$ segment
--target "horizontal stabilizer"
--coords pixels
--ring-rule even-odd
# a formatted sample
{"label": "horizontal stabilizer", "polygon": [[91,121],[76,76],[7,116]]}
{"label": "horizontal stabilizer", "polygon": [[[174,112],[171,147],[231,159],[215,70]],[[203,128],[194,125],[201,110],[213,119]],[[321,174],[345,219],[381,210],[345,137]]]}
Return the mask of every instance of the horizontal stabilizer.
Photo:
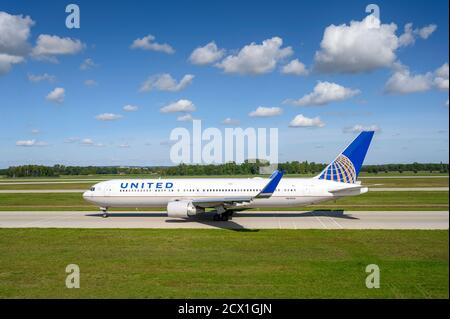
{"label": "horizontal stabilizer", "polygon": [[367,186],[359,186],[359,185],[357,186],[344,188],[333,190],[329,190],[329,192],[336,196],[343,195],[349,195],[349,193],[355,193],[355,192],[359,194],[365,193],[369,190]]}

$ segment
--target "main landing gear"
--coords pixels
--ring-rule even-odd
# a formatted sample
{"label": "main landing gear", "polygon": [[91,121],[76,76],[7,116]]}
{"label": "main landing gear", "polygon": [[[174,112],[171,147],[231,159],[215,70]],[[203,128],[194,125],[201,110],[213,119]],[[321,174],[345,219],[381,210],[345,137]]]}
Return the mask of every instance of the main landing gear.
{"label": "main landing gear", "polygon": [[102,211],[102,216],[103,218],[107,218],[109,215],[107,211],[107,208],[103,207],[100,207],[101,213]]}

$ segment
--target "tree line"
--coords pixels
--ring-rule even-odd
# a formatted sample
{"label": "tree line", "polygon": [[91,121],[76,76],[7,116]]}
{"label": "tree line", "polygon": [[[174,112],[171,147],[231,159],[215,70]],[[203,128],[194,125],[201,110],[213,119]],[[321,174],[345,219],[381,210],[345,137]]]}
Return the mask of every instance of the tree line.
{"label": "tree line", "polygon": [[[55,177],[63,175],[83,175],[106,174],[114,175],[118,174],[125,175],[137,174],[142,175],[171,176],[192,176],[196,175],[200,176],[217,175],[255,175],[259,174],[259,167],[267,165],[259,160],[253,163],[247,161],[241,164],[229,163],[214,165],[192,165],[182,164],[175,166],[124,167],[114,166],[72,166],[56,165],[52,166],[34,165],[30,165],[12,166],[6,169],[0,169],[0,175],[4,175],[8,177]],[[361,170],[363,172],[373,173],[384,172],[396,172],[400,173],[408,171],[416,173],[420,171],[448,173],[449,166],[448,163],[415,163],[408,164],[396,164],[364,165]],[[317,163],[305,161],[301,162],[297,161],[293,161],[278,164],[279,169],[285,170],[287,174],[319,174],[326,166],[326,164]]]}

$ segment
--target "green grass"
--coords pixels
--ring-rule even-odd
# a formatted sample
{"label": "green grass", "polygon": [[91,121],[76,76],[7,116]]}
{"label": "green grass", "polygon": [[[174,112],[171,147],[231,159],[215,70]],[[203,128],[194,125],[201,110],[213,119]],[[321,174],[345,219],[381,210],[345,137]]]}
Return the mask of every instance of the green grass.
{"label": "green grass", "polygon": [[381,184],[383,185],[370,186],[376,188],[382,187],[380,188],[389,188],[393,187],[398,188],[421,187],[449,187],[449,178],[419,178],[421,177],[413,178],[385,178],[387,179],[379,178],[370,178],[368,177],[361,180],[363,185],[372,185]]}
{"label": "green grass", "polygon": [[53,183],[37,184],[15,184],[7,185],[0,183],[0,190],[59,190],[59,189],[63,190],[67,189],[72,190],[87,190],[93,185],[97,182],[83,183],[63,183],[51,182]]}
{"label": "green grass", "polygon": [[[297,210],[324,209],[365,210],[449,210],[448,192],[443,191],[441,192],[371,192],[358,196],[343,198],[338,200],[306,207],[280,208],[269,209],[271,210],[284,210],[288,211]],[[83,200],[81,193],[46,193],[42,194],[36,193],[0,193],[0,210],[48,210],[52,211],[77,210],[97,210],[97,207],[89,204]],[[113,210],[125,210],[129,211],[135,209],[130,209],[122,208]],[[140,211],[149,210],[146,208],[141,208]],[[165,210],[161,209],[149,209],[152,210]]]}
{"label": "green grass", "polygon": [[[336,231],[294,230],[233,231],[229,230],[133,230],[43,229],[0,229],[0,298],[225,298],[448,298],[449,280],[448,274],[449,248],[448,231],[365,231],[343,230]],[[365,284],[365,266],[374,263],[380,267],[382,286],[378,289],[366,289]],[[65,266],[72,263],[79,265],[81,274],[80,289],[65,289]]]}
{"label": "green grass", "polygon": [[[0,177],[0,182],[24,181],[28,180],[33,181],[45,180],[54,181],[61,181],[69,179],[80,179],[101,180],[105,180],[119,178],[159,178],[160,175],[144,174],[131,174],[127,175],[111,174],[96,174],[92,175],[64,175],[57,177],[26,177],[16,178]],[[380,172],[376,174],[372,173],[361,172],[360,177],[381,177],[385,176],[389,177],[396,176],[412,176],[416,177],[425,176],[449,176],[449,174],[445,173],[421,171],[416,173],[406,171],[402,173],[394,172]],[[160,176],[165,178],[231,178],[235,177],[240,178],[248,178],[260,176],[261,177],[266,177],[269,175],[208,175],[210,176]],[[318,174],[287,174],[286,177],[310,177]]]}

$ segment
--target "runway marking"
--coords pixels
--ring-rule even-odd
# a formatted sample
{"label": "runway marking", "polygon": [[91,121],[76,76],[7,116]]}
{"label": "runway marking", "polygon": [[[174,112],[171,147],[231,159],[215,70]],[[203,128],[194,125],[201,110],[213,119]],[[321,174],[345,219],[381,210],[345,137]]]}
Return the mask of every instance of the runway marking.
{"label": "runway marking", "polygon": [[341,229],[343,229],[343,226],[338,223],[334,217],[329,216],[330,219]]}
{"label": "runway marking", "polygon": [[315,217],[323,227],[324,229],[328,229],[328,228],[322,221],[319,216],[316,216],[316,212],[313,211],[313,214]]}

